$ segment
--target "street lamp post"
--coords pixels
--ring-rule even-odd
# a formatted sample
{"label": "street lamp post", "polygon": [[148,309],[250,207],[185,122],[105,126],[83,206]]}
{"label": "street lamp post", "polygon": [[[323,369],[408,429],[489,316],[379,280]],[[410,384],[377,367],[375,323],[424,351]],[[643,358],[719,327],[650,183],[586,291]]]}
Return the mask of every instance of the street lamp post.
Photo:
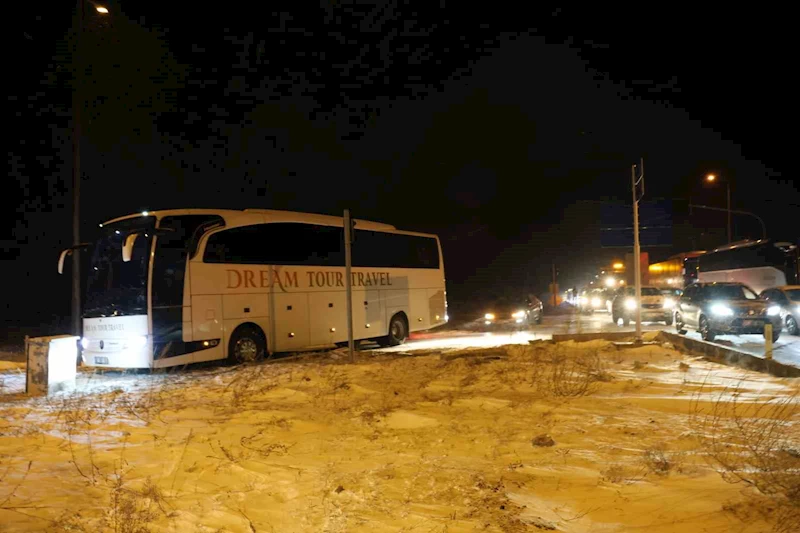
{"label": "street lamp post", "polygon": [[[72,103],[73,119],[72,145],[73,159],[72,177],[73,187],[73,206],[72,229],[73,246],[77,247],[80,243],[80,190],[81,180],[80,157],[81,123],[81,109],[83,104],[81,90],[81,72],[80,55],[82,37],[84,29],[85,0],[77,0],[77,28],[73,54],[73,61],[75,68],[75,74]],[[72,303],[71,307],[72,329],[74,335],[82,335],[81,320],[80,258],[79,249],[75,247],[72,252]],[[101,14],[105,15],[109,13],[107,8],[93,3],[96,11]]]}
{"label": "street lamp post", "polygon": [[[731,207],[731,200],[730,181],[726,179],[725,182],[726,186],[727,206],[727,228],[728,242],[729,244],[733,242],[732,236]],[[706,177],[706,181],[712,183],[716,181],[717,177],[715,174],[708,174]]]}
{"label": "street lamp post", "polygon": [[[81,38],[83,31],[83,21],[85,4],[84,0],[77,0],[77,30],[75,40],[73,58],[75,73],[72,102],[73,120],[72,142],[73,162],[72,174],[73,190],[72,244],[77,247],[80,243],[80,148],[80,140],[81,132],[80,121],[82,104],[79,90],[81,65],[79,63],[79,54]],[[80,259],[79,251],[76,247],[72,253],[72,303],[71,307],[72,323],[72,331],[74,335],[81,335]]]}

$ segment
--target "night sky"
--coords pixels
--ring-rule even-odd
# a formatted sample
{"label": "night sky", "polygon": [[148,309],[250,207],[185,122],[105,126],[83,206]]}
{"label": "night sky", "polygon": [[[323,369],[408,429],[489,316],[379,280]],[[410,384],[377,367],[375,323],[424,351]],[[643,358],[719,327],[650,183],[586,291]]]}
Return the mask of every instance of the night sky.
{"label": "night sky", "polygon": [[[704,187],[702,177],[711,170],[732,181],[733,208],[759,213],[771,233],[796,239],[800,191],[795,175],[795,60],[786,13],[645,10],[510,10],[490,4],[468,11],[464,3],[422,2],[359,5],[336,1],[286,12],[270,11],[270,3],[109,3],[110,17],[99,19],[89,2],[81,58],[85,80],[82,201],[83,236],[88,240],[98,222],[127,213],[173,207],[270,208],[337,214],[349,207],[356,216],[441,235],[452,308],[481,292],[512,286],[546,291],[552,261],[557,263],[563,288],[580,282],[593,268],[626,251],[600,248],[599,213],[604,202],[630,202],[630,166],[644,156],[648,199],[673,199],[674,245],[647,250],[654,257],[725,242],[725,213],[688,213],[688,202],[725,207],[724,186]],[[74,2],[24,5],[11,26],[6,70],[8,173],[0,256],[4,276],[3,321],[31,326],[54,324],[69,312],[69,277],[55,274],[58,251],[71,243],[71,86],[76,63],[70,52]],[[760,236],[760,226],[746,217],[734,217],[737,237]]]}

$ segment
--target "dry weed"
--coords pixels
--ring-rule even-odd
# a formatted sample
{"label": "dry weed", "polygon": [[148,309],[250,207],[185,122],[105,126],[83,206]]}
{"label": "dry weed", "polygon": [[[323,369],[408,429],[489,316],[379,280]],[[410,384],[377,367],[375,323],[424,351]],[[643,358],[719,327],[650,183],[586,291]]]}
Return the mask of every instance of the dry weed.
{"label": "dry weed", "polygon": [[739,386],[724,389],[712,403],[708,412],[702,412],[700,401],[696,400],[693,420],[710,463],[728,483],[743,483],[756,489],[781,511],[770,515],[777,531],[793,531],[800,523],[800,457],[798,423],[800,412],[797,393],[775,398],[756,397],[750,401],[741,400],[744,391]]}
{"label": "dry weed", "polygon": [[659,476],[664,476],[668,475],[675,465],[672,463],[670,456],[666,451],[666,447],[663,443],[659,443],[645,450],[643,454],[643,461],[648,471]]}
{"label": "dry weed", "polygon": [[532,368],[531,373],[531,383],[536,390],[544,396],[551,396],[565,398],[575,398],[595,393],[597,382],[610,381],[610,376],[605,370],[601,359],[596,350],[576,350],[557,346],[555,350],[549,352],[537,349],[532,350],[531,355]]}

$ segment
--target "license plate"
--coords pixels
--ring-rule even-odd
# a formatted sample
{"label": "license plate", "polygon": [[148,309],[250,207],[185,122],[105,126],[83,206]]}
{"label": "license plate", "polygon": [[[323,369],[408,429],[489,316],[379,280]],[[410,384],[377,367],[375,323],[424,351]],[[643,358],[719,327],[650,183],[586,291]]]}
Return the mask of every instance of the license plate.
{"label": "license plate", "polygon": [[749,320],[743,320],[742,323],[743,326],[753,326],[757,324],[757,321]]}
{"label": "license plate", "polygon": [[108,359],[107,357],[94,357],[94,363],[97,364],[109,364]]}

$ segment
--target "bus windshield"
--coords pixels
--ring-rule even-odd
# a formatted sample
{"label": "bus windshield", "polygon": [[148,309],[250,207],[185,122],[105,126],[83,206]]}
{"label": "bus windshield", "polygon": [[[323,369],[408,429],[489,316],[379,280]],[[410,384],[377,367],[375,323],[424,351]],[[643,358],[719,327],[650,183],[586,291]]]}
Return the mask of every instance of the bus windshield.
{"label": "bus windshield", "polygon": [[124,263],[122,255],[122,247],[126,234],[135,229],[147,229],[153,227],[152,217],[139,217],[116,223],[105,228],[105,235],[98,239],[95,243],[88,275],[84,313],[84,317],[95,317],[143,314],[147,314],[147,283],[149,250],[152,236],[139,235],[134,244],[131,260]]}

